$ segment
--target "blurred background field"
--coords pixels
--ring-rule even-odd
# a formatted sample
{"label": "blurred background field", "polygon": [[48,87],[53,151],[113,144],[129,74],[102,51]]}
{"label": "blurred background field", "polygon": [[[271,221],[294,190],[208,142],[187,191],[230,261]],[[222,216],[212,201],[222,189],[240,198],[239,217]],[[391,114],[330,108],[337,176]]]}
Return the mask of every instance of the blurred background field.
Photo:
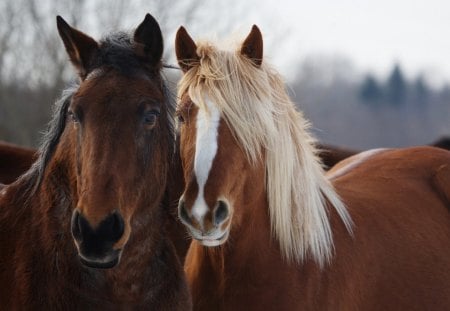
{"label": "blurred background field", "polygon": [[[180,25],[184,25],[194,38],[205,37],[223,38],[233,33],[242,39],[248,32],[252,24],[257,24],[263,32],[265,45],[265,59],[273,64],[285,78],[294,99],[312,122],[314,132],[322,142],[361,149],[365,148],[405,146],[431,143],[441,136],[450,134],[450,4],[445,0],[395,1],[334,1],[330,0],[306,1],[285,0],[273,1],[227,1],[85,0],[5,0],[0,3],[0,139],[27,146],[37,146],[42,132],[50,118],[52,104],[62,91],[76,76],[67,58],[56,30],[55,15],[61,15],[72,25],[98,38],[113,30],[131,31],[149,11],[160,22],[165,39],[165,58],[167,63],[175,63],[173,47],[174,35]],[[167,69],[167,75],[175,87],[178,71]]]}

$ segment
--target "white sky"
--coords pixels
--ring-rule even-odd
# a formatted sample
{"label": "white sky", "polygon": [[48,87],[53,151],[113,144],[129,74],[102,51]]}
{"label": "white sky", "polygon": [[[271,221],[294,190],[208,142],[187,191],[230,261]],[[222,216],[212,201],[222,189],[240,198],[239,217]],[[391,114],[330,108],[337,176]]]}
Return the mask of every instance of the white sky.
{"label": "white sky", "polygon": [[430,79],[442,79],[450,77],[450,1],[440,0],[415,1],[411,0],[378,0],[374,1],[340,0],[328,0],[304,1],[286,0],[286,5],[282,5],[277,13],[288,18],[300,41],[299,47],[304,53],[313,52],[317,50],[335,52],[347,55],[352,58],[360,69],[370,69],[380,73],[385,73],[394,61],[399,61],[406,70],[416,73],[422,70],[427,72]]}
{"label": "white sky", "polygon": [[[234,32],[238,33],[242,39],[248,32],[252,24],[259,25],[264,37],[265,54],[288,80],[292,80],[305,56],[320,55],[330,58],[334,56],[348,58],[355,66],[359,73],[371,71],[383,78],[387,75],[395,62],[399,62],[410,79],[423,72],[428,81],[437,87],[450,81],[450,0],[230,0],[188,1],[175,1],[176,5],[166,17],[171,26],[163,28],[167,52],[174,63],[173,43],[176,30],[182,23],[195,39],[215,34],[220,38]],[[147,11],[153,13],[154,6],[152,1],[138,0],[128,0],[132,3],[141,3],[142,14],[127,15],[126,9],[120,18],[130,20],[130,28],[135,27]],[[201,14],[189,17],[189,5],[191,1],[195,3]],[[163,16],[154,15],[159,20]],[[70,12],[60,12],[64,15]],[[188,6],[183,10],[182,5]]]}
{"label": "white sky", "polygon": [[[343,55],[352,60],[360,72],[371,70],[383,78],[397,60],[410,77],[422,72],[432,84],[439,85],[450,80],[450,1],[446,0],[371,0],[280,0],[274,1],[250,0],[255,3],[254,11],[248,12],[244,20],[233,21],[241,32],[253,23],[258,24],[263,32],[267,54],[286,76],[292,75],[294,65],[299,63],[305,56],[318,53],[328,55]],[[231,19],[225,12],[216,12],[218,19]],[[215,25],[211,25],[210,30],[214,31]],[[285,41],[281,46],[276,43]]]}

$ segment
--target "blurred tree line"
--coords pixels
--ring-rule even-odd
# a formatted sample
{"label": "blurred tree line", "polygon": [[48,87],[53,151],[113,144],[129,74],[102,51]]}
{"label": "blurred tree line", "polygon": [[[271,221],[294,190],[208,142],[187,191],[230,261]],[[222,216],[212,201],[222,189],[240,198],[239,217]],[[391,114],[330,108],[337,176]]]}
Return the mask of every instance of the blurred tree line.
{"label": "blurred tree line", "polygon": [[[217,16],[208,12],[222,12],[230,8],[227,1],[202,3],[198,1],[156,0],[97,0],[93,1],[81,0],[5,0],[0,2],[0,139],[23,145],[37,146],[42,132],[50,118],[53,103],[66,86],[77,79],[66,54],[62,43],[57,32],[55,17],[60,14],[70,24],[97,39],[112,31],[131,31],[143,20],[146,13],[151,13],[158,21],[165,36],[165,59],[174,63],[173,48],[174,34],[180,25],[187,25],[191,33],[217,22]],[[244,3],[233,6],[234,17],[238,18],[244,11],[248,11],[251,4]],[[218,32],[228,33],[229,25],[224,23]],[[178,73],[172,70],[165,73],[170,77],[174,76],[178,77]],[[172,80],[171,87],[176,85]]]}
{"label": "blurred tree line", "polygon": [[415,145],[428,144],[443,136],[450,136],[450,87],[445,84],[439,87],[429,85],[424,75],[420,74],[412,79],[408,79],[399,64],[394,64],[391,70],[385,78],[381,79],[370,73],[362,75],[357,72],[350,61],[344,57],[329,57],[323,56],[313,56],[304,60],[297,79],[292,86],[293,93],[300,107],[311,120],[316,134],[323,142],[338,145],[342,145],[362,149],[380,147],[398,147]]}
{"label": "blurred tree line", "polygon": [[417,76],[414,81],[411,82],[406,79],[399,64],[395,64],[390,74],[385,82],[379,82],[375,76],[371,74],[366,75],[359,90],[359,96],[363,102],[369,105],[391,105],[396,106],[405,104],[412,105],[423,105],[427,104],[433,92],[428,85],[423,75]]}
{"label": "blurred tree line", "polygon": [[[6,140],[29,146],[36,146],[43,130],[50,117],[52,104],[59,95],[68,81],[75,78],[56,30],[55,16],[64,12],[64,17],[73,25],[77,27],[81,26],[99,28],[109,25],[116,26],[121,15],[123,1],[109,1],[89,2],[85,0],[71,1],[67,0],[49,1],[16,0],[0,2],[0,139]],[[95,20],[85,18],[91,10],[97,13]]]}
{"label": "blurred tree line", "polygon": [[[159,22],[165,37],[165,59],[170,63],[174,63],[173,43],[175,31],[184,24],[195,38],[208,32],[212,24],[219,37],[229,35],[232,27],[237,26],[244,17],[253,20],[257,13],[252,6],[252,2],[237,2],[231,6],[227,1],[211,2],[164,0],[98,0],[94,1],[80,0],[6,0],[0,2],[0,139],[30,146],[37,146],[42,132],[50,118],[53,103],[68,83],[76,78],[57,33],[55,22],[55,15],[61,15],[71,24],[97,39],[113,30],[131,31],[143,18],[146,12],[153,14]],[[438,88],[429,86],[424,76],[419,76],[411,81],[406,78],[400,66],[396,64],[384,81],[372,74],[361,75],[347,58],[322,55],[307,56],[298,66],[298,73],[289,83],[295,100],[313,123],[316,134],[322,141],[357,148],[365,148],[381,146],[402,146],[429,143],[441,135],[450,134],[450,86]],[[267,30],[270,35],[265,36],[265,49],[272,58],[271,62],[283,56],[283,40],[296,40],[294,34],[277,27]],[[166,73],[171,79],[173,88],[179,72],[169,69]],[[221,12],[227,12],[228,20]],[[271,45],[271,38],[277,42]]]}

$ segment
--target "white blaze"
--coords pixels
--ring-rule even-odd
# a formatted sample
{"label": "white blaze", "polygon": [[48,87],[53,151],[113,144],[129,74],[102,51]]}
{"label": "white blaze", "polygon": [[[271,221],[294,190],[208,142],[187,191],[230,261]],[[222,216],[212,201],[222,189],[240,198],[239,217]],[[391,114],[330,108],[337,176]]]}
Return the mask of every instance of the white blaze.
{"label": "white blaze", "polygon": [[208,207],[204,198],[204,188],[210,172],[218,147],[217,141],[218,133],[218,129],[220,122],[220,112],[211,101],[207,98],[206,103],[208,110],[206,111],[199,109],[197,116],[196,125],[197,132],[196,135],[196,147],[194,163],[194,170],[199,188],[198,195],[193,205],[192,214],[199,221],[206,214]]}

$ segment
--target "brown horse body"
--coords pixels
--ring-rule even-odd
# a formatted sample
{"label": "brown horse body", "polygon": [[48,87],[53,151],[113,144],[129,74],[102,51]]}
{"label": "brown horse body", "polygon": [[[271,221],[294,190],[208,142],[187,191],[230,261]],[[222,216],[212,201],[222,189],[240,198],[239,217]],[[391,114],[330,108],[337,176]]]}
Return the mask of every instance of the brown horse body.
{"label": "brown horse body", "polygon": [[36,150],[15,145],[6,142],[0,141],[0,183],[7,184],[11,183],[17,179],[21,175],[30,168],[32,164],[37,158]]}
{"label": "brown horse body", "polygon": [[[207,43],[196,45],[183,28],[178,31],[176,42],[178,60],[185,73],[180,83],[178,113],[181,124],[181,151],[186,187],[179,205],[180,218],[187,227],[194,239],[188,252],[185,267],[192,294],[195,310],[444,310],[450,306],[450,153],[437,148],[421,147],[398,150],[375,150],[356,155],[342,162],[325,175],[321,169],[304,120],[287,97],[280,78],[274,75],[272,69],[262,64],[262,36],[255,26],[238,51],[222,51]],[[256,161],[250,156],[256,152]]]}
{"label": "brown horse body", "polygon": [[0,307],[5,310],[190,310],[190,298],[181,265],[165,229],[168,222],[169,197],[174,190],[169,188],[168,178],[174,152],[174,134],[171,118],[173,107],[169,100],[161,74],[162,38],[158,23],[148,14],[131,38],[124,34],[109,37],[99,43],[68,25],[58,17],[58,29],[72,62],[78,69],[81,81],[77,88],[68,92],[58,103],[55,116],[39,153],[39,159],[31,170],[0,192]]}
{"label": "brown horse body", "polygon": [[[271,234],[269,216],[264,192],[257,198],[252,197],[252,206],[241,206],[242,209],[259,211],[241,222],[230,234],[229,243],[215,248],[207,248],[194,241],[189,250],[185,266],[196,310],[445,310],[450,304],[450,248],[445,246],[450,244],[450,154],[446,151],[416,148],[412,149],[383,151],[362,160],[356,156],[345,161],[329,173],[338,192],[346,203],[354,223],[354,238],[349,235],[336,213],[329,213],[333,231],[335,253],[329,266],[321,269],[310,259],[300,265],[287,264]],[[250,194],[264,187],[261,173],[255,171],[252,179]]]}

